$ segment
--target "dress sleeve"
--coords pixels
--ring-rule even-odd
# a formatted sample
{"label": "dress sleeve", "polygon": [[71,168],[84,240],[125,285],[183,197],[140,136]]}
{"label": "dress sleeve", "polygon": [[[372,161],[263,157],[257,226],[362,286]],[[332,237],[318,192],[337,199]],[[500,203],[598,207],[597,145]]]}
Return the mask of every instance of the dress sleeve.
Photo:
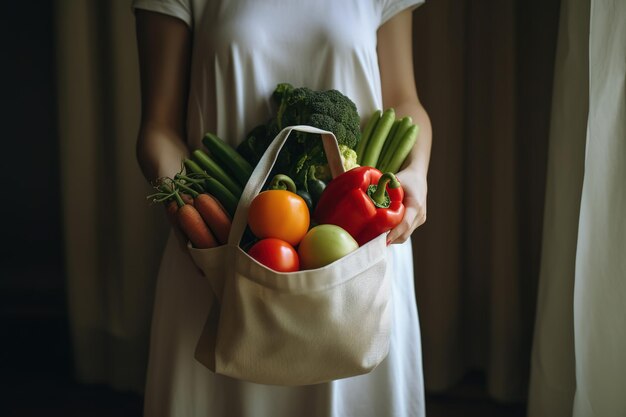
{"label": "dress sleeve", "polygon": [[165,14],[179,19],[183,21],[191,28],[193,27],[193,18],[190,0],[132,0],[132,10],[140,9]]}
{"label": "dress sleeve", "polygon": [[379,26],[381,26],[398,13],[407,9],[413,10],[426,1],[424,0],[378,0],[380,13],[380,21]]}

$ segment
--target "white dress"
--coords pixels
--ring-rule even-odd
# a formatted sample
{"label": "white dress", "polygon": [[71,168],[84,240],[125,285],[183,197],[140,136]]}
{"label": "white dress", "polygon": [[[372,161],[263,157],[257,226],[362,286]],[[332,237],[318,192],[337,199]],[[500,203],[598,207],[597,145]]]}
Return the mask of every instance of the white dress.
{"label": "white dress", "polygon": [[[399,11],[418,6],[423,0],[156,0],[134,0],[133,7],[171,15],[187,22],[193,33],[193,45],[187,127],[190,148],[199,147],[202,134],[211,130],[234,145],[243,139],[246,132],[269,117],[272,111],[270,96],[277,83],[285,82],[318,90],[336,88],[354,100],[363,119],[382,106],[380,77],[376,51],[376,30]],[[425,415],[419,324],[414,293],[411,243],[391,246],[393,277],[393,327],[388,358],[370,374],[307,387],[276,387],[243,382],[214,374],[194,359],[194,350],[212,301],[209,284],[197,271],[174,237],[170,237],[161,263],[154,308],[145,399],[145,416],[194,417],[198,416],[275,417],[333,416],[340,417],[421,417]]]}

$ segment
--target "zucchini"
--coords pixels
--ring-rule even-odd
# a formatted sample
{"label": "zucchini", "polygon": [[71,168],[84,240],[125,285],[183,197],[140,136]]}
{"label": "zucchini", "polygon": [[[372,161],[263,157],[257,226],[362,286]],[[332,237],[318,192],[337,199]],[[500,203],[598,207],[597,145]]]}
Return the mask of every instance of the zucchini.
{"label": "zucchini", "polygon": [[203,187],[206,192],[210,194],[219,201],[233,219],[238,204],[239,198],[234,195],[223,185],[217,180],[206,173],[197,163],[190,159],[185,159],[184,164],[188,172],[196,175],[204,179]]}
{"label": "zucchini", "polygon": [[197,149],[192,152],[192,159],[199,164],[201,168],[205,170],[209,176],[213,177],[221,183],[232,193],[239,199],[243,190],[239,184],[235,181],[208,155],[203,150]]}
{"label": "zucchini", "polygon": [[238,203],[238,198],[233,195],[229,190],[213,177],[209,177],[205,179],[205,188],[207,192],[217,199],[227,211],[231,218],[234,218]]}
{"label": "zucchini", "polygon": [[384,168],[384,172],[388,172],[397,173],[400,169],[405,160],[411,151],[416,142],[419,131],[418,125],[411,125],[410,127],[401,137],[397,147],[394,149],[390,149],[391,157],[389,163]]}
{"label": "zucchini", "polygon": [[203,144],[208,148],[211,153],[223,167],[230,171],[237,180],[243,189],[252,173],[253,169],[249,162],[244,159],[238,152],[223,141],[213,133],[207,132],[202,140]]}
{"label": "zucchini", "polygon": [[368,141],[361,163],[362,166],[366,166],[375,167],[378,161],[380,153],[384,143],[395,120],[395,111],[392,107],[384,111],[371,136]]}
{"label": "zucchini", "polygon": [[399,125],[401,124],[401,120],[400,119],[396,119],[393,124],[385,140],[379,156],[379,158],[377,162],[376,169],[380,165],[389,146],[396,133],[398,130]]}
{"label": "zucchini", "polygon": [[392,158],[396,148],[398,147],[400,141],[404,134],[412,125],[412,119],[410,116],[406,116],[401,119],[397,129],[392,136],[391,132],[386,141],[384,147],[377,164],[377,168],[383,172],[391,159]]}
{"label": "zucchini", "polygon": [[183,162],[185,169],[186,174],[194,174],[198,176],[199,177],[206,178],[207,175],[205,171],[194,161],[190,159],[184,159]]}
{"label": "zucchini", "polygon": [[382,110],[376,110],[372,115],[366,124],[361,135],[361,139],[358,144],[356,149],[357,157],[357,163],[360,164],[368,142],[370,137],[376,126],[382,114]]}

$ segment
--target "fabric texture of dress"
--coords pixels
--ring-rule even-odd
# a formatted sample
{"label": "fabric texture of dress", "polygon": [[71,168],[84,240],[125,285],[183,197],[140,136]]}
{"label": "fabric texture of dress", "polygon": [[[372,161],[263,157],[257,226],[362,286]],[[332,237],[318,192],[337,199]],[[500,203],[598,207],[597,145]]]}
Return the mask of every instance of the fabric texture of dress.
{"label": "fabric texture of dress", "polygon": [[[318,0],[312,1],[264,0],[133,0],[133,8],[163,13],[180,19],[188,25],[193,34],[190,86],[187,117],[187,142],[191,149],[200,147],[203,134],[210,130],[235,146],[251,128],[266,121],[273,111],[270,96],[278,83],[285,82],[318,90],[336,88],[354,100],[362,119],[382,107],[381,83],[376,50],[376,32],[381,25],[400,11],[418,6],[425,0]],[[199,272],[174,236],[170,236],[161,263],[155,298],[145,399],[145,416],[197,417],[202,416],[264,417],[324,416],[343,417],[421,417],[425,415],[420,335],[413,280],[412,252],[410,243],[389,246],[392,271],[393,323],[389,355],[375,370],[366,375],[306,387],[277,387],[244,382],[214,374],[194,359],[194,351],[212,302],[212,294],[208,283]]]}

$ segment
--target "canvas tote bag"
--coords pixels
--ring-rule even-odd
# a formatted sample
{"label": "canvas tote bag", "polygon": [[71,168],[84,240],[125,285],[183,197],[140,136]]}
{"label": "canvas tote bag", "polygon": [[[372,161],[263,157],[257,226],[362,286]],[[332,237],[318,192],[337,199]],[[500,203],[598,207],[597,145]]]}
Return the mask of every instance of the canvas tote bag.
{"label": "canvas tote bag", "polygon": [[367,373],[375,368],[388,354],[390,329],[391,299],[390,279],[387,269],[387,248],[384,234],[331,264],[321,268],[290,273],[274,272],[253,259],[238,246],[247,224],[248,209],[253,198],[262,190],[280,151],[292,130],[320,134],[333,178],[343,172],[338,145],[332,133],[307,126],[294,126],[283,129],[274,139],[256,167],[242,194],[234,218],[227,245],[211,249],[197,249],[189,247],[193,260],[209,280],[216,297],[196,348],[196,359],[216,373],[255,383],[289,386],[314,384]]}

